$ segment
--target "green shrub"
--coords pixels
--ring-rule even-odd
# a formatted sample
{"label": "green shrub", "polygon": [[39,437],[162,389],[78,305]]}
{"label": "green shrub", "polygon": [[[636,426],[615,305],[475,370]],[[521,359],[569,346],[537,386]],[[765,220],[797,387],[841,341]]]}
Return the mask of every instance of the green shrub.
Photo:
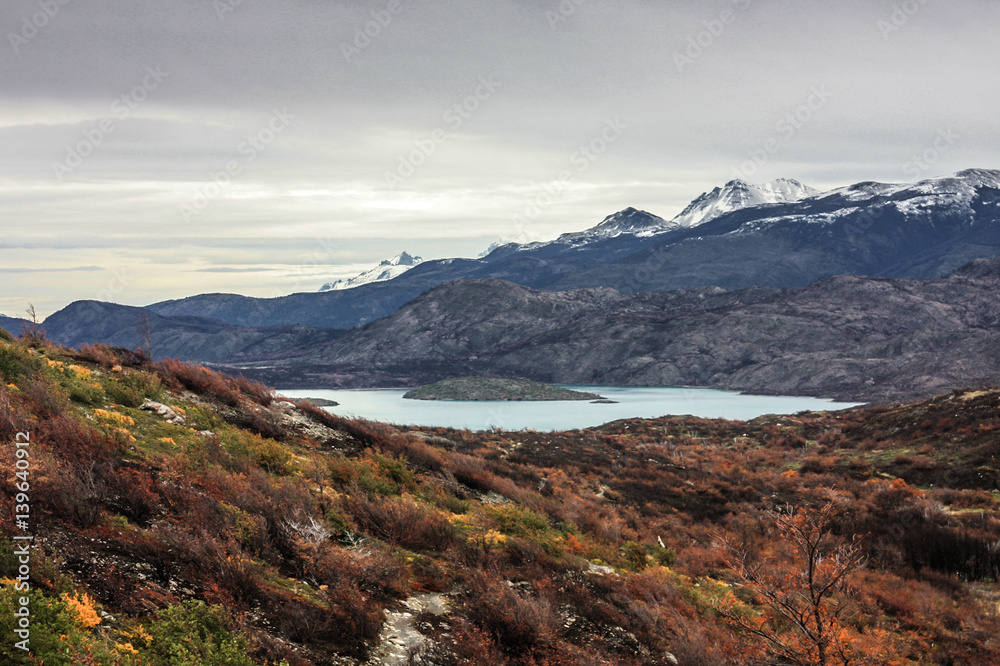
{"label": "green shrub", "polygon": [[157,376],[141,371],[134,371],[120,376],[111,378],[103,383],[108,399],[115,403],[126,407],[137,408],[148,400],[159,400],[162,394],[162,383]]}
{"label": "green shrub", "polygon": [[234,631],[232,620],[227,611],[219,606],[208,606],[200,601],[190,601],[160,610],[156,621],[149,627],[150,645],[140,653],[147,663],[163,666],[253,666],[255,662],[246,654],[250,643],[245,636]]}
{"label": "green shrub", "polygon": [[0,341],[0,373],[5,383],[12,382],[17,382],[27,376],[37,373],[40,369],[41,365],[38,359],[30,356],[26,351],[16,344]]}
{"label": "green shrub", "polygon": [[[77,625],[74,614],[63,599],[48,597],[36,590],[20,591],[5,583],[0,589],[0,633],[4,638],[0,643],[0,664],[21,664],[40,663],[49,666],[74,666],[79,663],[79,657],[84,650],[84,634]],[[22,639],[15,634],[18,618],[13,614],[21,608],[19,600],[22,596],[29,599],[30,619],[30,660],[27,653],[14,645]]]}

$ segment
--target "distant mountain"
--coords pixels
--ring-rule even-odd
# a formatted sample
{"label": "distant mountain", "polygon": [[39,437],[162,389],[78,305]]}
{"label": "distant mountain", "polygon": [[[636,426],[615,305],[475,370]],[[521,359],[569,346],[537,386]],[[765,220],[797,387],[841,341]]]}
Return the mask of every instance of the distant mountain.
{"label": "distant mountain", "polygon": [[352,278],[338,280],[334,282],[325,284],[320,290],[321,292],[350,289],[367,284],[390,280],[400,276],[407,271],[423,262],[422,257],[413,257],[405,251],[389,260],[383,260],[379,265]]}
{"label": "distant mountain", "polygon": [[311,385],[410,385],[469,375],[515,377],[555,384],[705,386],[771,394],[812,395],[858,400],[895,400],[905,396],[926,395],[965,385],[1000,384],[1000,260],[979,260],[944,279],[929,281],[897,280],[856,276],[828,277],[806,288],[756,288],[730,292],[715,288],[629,295],[609,289],[539,291],[496,280],[445,283],[405,306],[398,313],[295,357],[266,361],[264,371],[249,362],[238,367],[284,385],[294,385],[300,368],[309,367]]}
{"label": "distant mountain", "polygon": [[20,336],[22,332],[22,327],[29,324],[28,320],[24,319],[8,317],[4,315],[0,314],[0,329],[6,330],[9,333],[14,336]]}
{"label": "distant mountain", "polygon": [[237,325],[278,326],[302,323],[317,327],[354,328],[391,314],[427,290],[455,279],[501,279],[537,289],[554,290],[607,287],[626,292],[660,291],[715,286],[733,290],[757,286],[802,287],[829,275],[856,274],[899,278],[930,279],[945,276],[973,258],[1000,257],[1000,171],[969,170],[947,177],[899,185],[866,182],[795,200],[813,190],[794,181],[780,180],[758,187],[735,181],[702,196],[671,222],[632,208],[609,217],[588,232],[566,235],[548,243],[507,244],[480,258],[425,261],[391,280],[366,284],[350,289],[263,299],[215,293],[152,305],[149,309],[166,316],[207,316]]}
{"label": "distant mountain", "polygon": [[265,358],[284,353],[305,354],[317,345],[328,343],[344,333],[340,331],[318,329],[303,325],[258,328],[232,325],[221,321],[196,317],[165,317],[141,308],[91,301],[78,301],[46,318],[43,326],[49,339],[67,346],[76,347],[86,343],[100,343],[132,349],[138,348],[142,343],[137,326],[144,316],[148,318],[155,358],[169,357],[202,362],[215,362]]}

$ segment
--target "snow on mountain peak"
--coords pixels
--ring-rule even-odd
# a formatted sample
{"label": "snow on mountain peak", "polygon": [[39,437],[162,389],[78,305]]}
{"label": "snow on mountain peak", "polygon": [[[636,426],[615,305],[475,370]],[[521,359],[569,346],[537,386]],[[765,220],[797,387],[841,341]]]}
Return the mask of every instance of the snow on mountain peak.
{"label": "snow on mountain peak", "polygon": [[852,202],[861,204],[877,197],[897,199],[896,206],[911,207],[929,197],[949,199],[967,206],[974,200],[980,188],[1000,189],[1000,170],[978,169],[967,169],[951,175],[929,178],[913,183],[883,183],[872,181],[867,181],[836,189],[824,194],[824,197],[840,196]]}
{"label": "snow on mountain peak", "polygon": [[621,233],[636,233],[641,236],[644,232],[662,231],[668,224],[664,219],[650,213],[631,207],[625,209],[607,217],[598,225],[589,231],[606,236],[617,235]]}
{"label": "snow on mountain peak", "polygon": [[322,292],[349,289],[366,284],[390,280],[404,273],[423,262],[422,258],[413,256],[405,251],[390,259],[381,261],[379,265],[352,278],[338,280],[334,282],[325,284],[320,290]]}
{"label": "snow on mountain peak", "polygon": [[631,207],[629,207],[605,218],[599,225],[585,231],[563,234],[555,242],[563,243],[580,244],[616,237],[623,234],[628,234],[640,237],[650,236],[670,230],[674,227],[664,219],[650,213]]}
{"label": "snow on mountain peak", "polygon": [[422,263],[422,259],[419,257],[415,257],[404,251],[391,259],[380,262],[379,266],[405,266],[412,267]]}
{"label": "snow on mountain peak", "polygon": [[700,225],[724,214],[740,209],[758,205],[795,202],[819,194],[819,191],[794,179],[780,178],[758,185],[751,184],[739,179],[730,180],[722,187],[717,187],[694,200],[689,206],[671,221],[672,226],[688,228]]}

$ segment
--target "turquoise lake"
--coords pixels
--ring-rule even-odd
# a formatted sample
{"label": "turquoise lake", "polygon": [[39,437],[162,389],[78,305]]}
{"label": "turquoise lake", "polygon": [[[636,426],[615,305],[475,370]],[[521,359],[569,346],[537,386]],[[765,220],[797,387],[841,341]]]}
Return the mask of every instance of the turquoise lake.
{"label": "turquoise lake", "polygon": [[541,431],[570,430],[597,426],[614,420],[630,418],[653,418],[670,415],[690,415],[708,418],[746,420],[767,414],[792,414],[802,411],[839,410],[859,405],[807,397],[761,396],[699,388],[581,386],[565,386],[569,388],[598,394],[618,404],[594,404],[588,401],[530,402],[455,402],[408,400],[403,398],[404,389],[352,390],[284,390],[278,392],[290,398],[324,398],[338,402],[340,406],[327,408],[337,415],[362,418],[394,424],[481,430],[497,427],[509,431],[532,429]]}

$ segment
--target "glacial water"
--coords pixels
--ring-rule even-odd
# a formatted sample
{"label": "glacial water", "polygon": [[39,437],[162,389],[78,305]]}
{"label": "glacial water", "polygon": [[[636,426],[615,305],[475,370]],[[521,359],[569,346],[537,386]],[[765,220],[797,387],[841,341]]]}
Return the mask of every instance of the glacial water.
{"label": "glacial water", "polygon": [[585,401],[533,402],[454,402],[410,400],[401,398],[406,391],[401,389],[355,390],[284,390],[279,393],[291,398],[324,398],[338,402],[339,406],[326,408],[338,415],[363,418],[395,424],[428,427],[449,427],[480,430],[496,427],[510,431],[529,429],[543,431],[580,429],[628,418],[653,418],[670,415],[692,415],[701,417],[746,420],[766,414],[791,414],[803,411],[839,410],[855,406],[859,403],[841,403],[809,397],[762,396],[708,389],[678,388],[566,386],[567,388],[599,394],[617,404],[595,404]]}

